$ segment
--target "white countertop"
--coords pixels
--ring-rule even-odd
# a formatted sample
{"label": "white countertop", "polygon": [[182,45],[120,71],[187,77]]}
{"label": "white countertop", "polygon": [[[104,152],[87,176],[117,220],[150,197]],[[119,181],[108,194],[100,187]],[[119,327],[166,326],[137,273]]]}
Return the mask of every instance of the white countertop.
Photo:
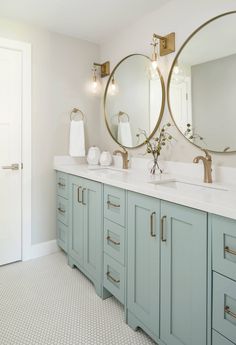
{"label": "white countertop", "polygon": [[[212,213],[231,218],[236,220],[236,186],[232,186],[220,183],[205,184],[195,180],[181,176],[165,173],[160,176],[152,176],[148,173],[146,173],[132,169],[127,170],[101,167],[90,167],[86,164],[63,164],[55,163],[54,168],[55,170],[82,177],[127,190],[136,192],[164,200]],[[166,187],[162,185],[155,185],[150,182],[163,181],[168,179],[174,179],[190,183],[190,186],[184,190],[180,190],[173,188]],[[199,188],[191,190],[191,184],[197,185]],[[207,184],[210,188],[204,188]],[[223,190],[217,188],[227,189]]]}

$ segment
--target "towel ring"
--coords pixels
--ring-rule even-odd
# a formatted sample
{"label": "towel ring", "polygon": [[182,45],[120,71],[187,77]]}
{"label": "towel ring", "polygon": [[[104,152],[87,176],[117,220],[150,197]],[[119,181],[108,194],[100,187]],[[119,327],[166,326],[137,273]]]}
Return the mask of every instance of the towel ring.
{"label": "towel ring", "polygon": [[128,123],[130,120],[129,115],[126,113],[122,111],[121,111],[117,114],[118,118],[118,122],[121,122],[121,118],[122,116],[126,116],[127,120]]}
{"label": "towel ring", "polygon": [[79,121],[80,119],[80,118],[76,118],[76,117],[81,116],[81,121],[82,120],[84,120],[84,113],[78,108],[73,108],[70,114],[70,121],[75,120],[75,121]]}

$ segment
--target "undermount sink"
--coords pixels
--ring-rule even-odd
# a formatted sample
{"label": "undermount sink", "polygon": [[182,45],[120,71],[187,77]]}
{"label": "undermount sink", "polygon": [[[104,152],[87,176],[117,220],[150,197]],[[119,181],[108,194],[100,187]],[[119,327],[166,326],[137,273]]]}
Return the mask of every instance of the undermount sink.
{"label": "undermount sink", "polygon": [[109,174],[114,174],[127,172],[121,169],[112,168],[104,167],[105,168],[97,167],[93,167],[88,169],[91,171],[94,171],[98,173]]}
{"label": "undermount sink", "polygon": [[229,190],[227,189],[222,187],[209,184],[207,185],[200,184],[183,181],[174,179],[169,179],[171,180],[154,181],[150,182],[152,184],[168,188],[173,189],[180,191],[186,192],[205,191],[214,190],[226,192]]}

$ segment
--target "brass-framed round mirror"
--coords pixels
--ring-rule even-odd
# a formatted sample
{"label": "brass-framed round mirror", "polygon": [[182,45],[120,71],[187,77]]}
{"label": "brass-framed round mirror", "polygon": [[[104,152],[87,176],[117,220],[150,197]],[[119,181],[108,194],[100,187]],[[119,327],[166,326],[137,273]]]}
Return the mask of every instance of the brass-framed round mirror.
{"label": "brass-framed round mirror", "polygon": [[232,11],[220,15],[211,19],[202,25],[191,34],[181,47],[174,60],[168,77],[167,94],[168,106],[172,119],[180,133],[190,142],[197,147],[206,149],[212,152],[219,153],[229,153],[236,152],[236,137],[235,133],[236,123],[236,112],[235,108],[236,88],[236,11]]}
{"label": "brass-framed round mirror", "polygon": [[165,102],[165,92],[164,81],[159,69],[153,70],[150,58],[142,54],[132,54],[121,60],[114,68],[109,78],[105,89],[104,100],[104,111],[105,121],[108,131],[115,142],[121,146],[128,149],[140,147],[145,144],[145,138],[140,135],[140,131],[144,130],[149,138],[153,136],[160,124],[163,114]]}

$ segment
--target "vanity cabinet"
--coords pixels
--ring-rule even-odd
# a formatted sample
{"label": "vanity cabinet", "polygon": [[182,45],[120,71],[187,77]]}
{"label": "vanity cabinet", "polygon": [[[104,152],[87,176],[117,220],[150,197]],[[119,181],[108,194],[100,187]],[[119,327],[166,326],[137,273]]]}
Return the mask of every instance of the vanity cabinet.
{"label": "vanity cabinet", "polygon": [[207,260],[207,214],[204,212],[178,205],[169,202],[161,201],[161,246],[160,305],[161,310],[160,317],[160,338],[165,344],[172,345],[203,345],[207,344]]}
{"label": "vanity cabinet", "polygon": [[86,179],[74,176],[69,176],[69,235],[68,258],[69,264],[72,266],[76,266],[94,283],[97,293],[101,296],[102,282],[102,245],[103,241],[102,226],[102,187],[101,183],[96,182]]}
{"label": "vanity cabinet", "polygon": [[213,289],[213,300],[212,304],[213,314],[213,329],[214,329],[236,345],[236,221],[234,220],[214,215],[212,215],[211,220],[212,248],[212,255],[213,281],[212,285]]}
{"label": "vanity cabinet", "polygon": [[103,283],[105,288],[123,304],[125,304],[125,286],[126,282],[125,275],[126,270],[125,255],[126,227],[126,191],[106,184],[104,187],[104,248],[103,246],[104,254],[104,269],[103,276],[104,274]]}
{"label": "vanity cabinet", "polygon": [[56,224],[57,230],[57,245],[67,253],[68,249],[68,175],[64,173],[60,172],[57,173],[56,184],[56,195],[57,193],[56,199],[57,199],[56,203],[57,207],[56,211],[57,217],[57,226]]}
{"label": "vanity cabinet", "polygon": [[151,337],[157,341],[159,337],[159,276],[160,256],[159,249],[160,227],[160,200],[132,192],[128,192],[128,260],[127,291],[128,324],[135,329],[139,326],[145,330]]}

